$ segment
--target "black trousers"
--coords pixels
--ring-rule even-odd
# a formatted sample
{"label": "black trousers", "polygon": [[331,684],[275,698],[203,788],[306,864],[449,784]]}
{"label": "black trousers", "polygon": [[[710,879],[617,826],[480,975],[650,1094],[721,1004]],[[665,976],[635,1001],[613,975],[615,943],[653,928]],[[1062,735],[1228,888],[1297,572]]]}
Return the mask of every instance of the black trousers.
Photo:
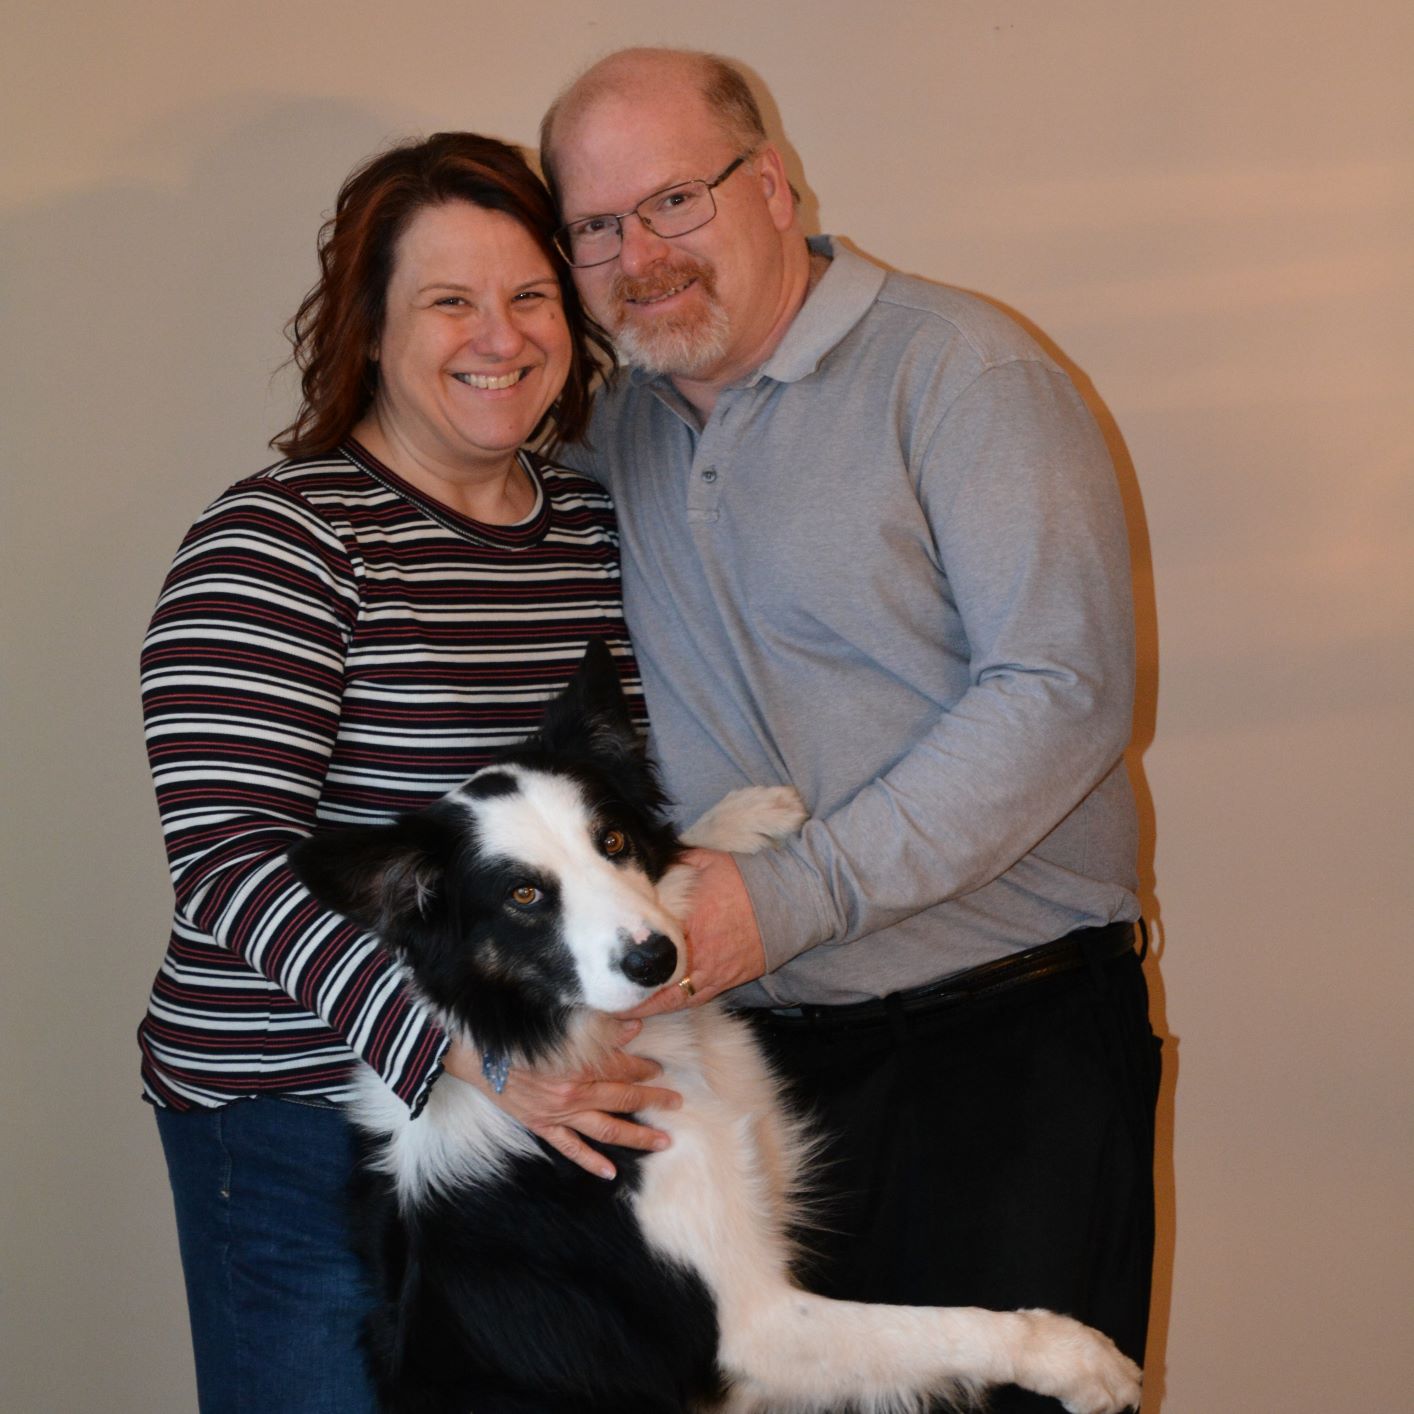
{"label": "black trousers", "polygon": [[[832,1297],[875,1302],[1015,1308],[1039,1306],[1076,1317],[1108,1333],[1129,1356],[1142,1362],[1147,1325],[1153,1242],[1153,1154],[1160,1043],[1149,1028],[1147,985],[1133,953],[920,1015],[891,1008],[888,1018],[859,1027],[751,1013],[760,1038],[794,1098],[812,1113],[826,1137],[821,1204],[799,1276],[810,1289]],[[989,1414],[1060,1414],[1060,1403],[1007,1386],[990,1399]]]}

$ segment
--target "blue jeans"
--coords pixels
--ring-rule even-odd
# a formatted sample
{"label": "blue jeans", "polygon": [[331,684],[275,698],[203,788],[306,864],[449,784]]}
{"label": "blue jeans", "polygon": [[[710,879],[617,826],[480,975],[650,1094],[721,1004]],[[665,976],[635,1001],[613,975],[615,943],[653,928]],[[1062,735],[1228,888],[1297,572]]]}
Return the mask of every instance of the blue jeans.
{"label": "blue jeans", "polygon": [[353,1132],[341,1109],[262,1097],[195,1112],[155,1111],[173,1192],[191,1325],[201,1414],[373,1414],[378,1405],[360,1345],[361,1326],[374,1300],[360,1263],[350,1248],[346,1206],[355,1153]]}

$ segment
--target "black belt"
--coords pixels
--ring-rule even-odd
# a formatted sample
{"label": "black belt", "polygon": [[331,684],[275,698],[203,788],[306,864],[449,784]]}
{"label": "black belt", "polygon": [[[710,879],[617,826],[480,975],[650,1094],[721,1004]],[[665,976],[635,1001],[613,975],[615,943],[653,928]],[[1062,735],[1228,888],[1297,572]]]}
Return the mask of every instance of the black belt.
{"label": "black belt", "polygon": [[1035,946],[926,985],[878,999],[836,1006],[808,1005],[760,1010],[756,1015],[769,1022],[847,1026],[877,1024],[900,1012],[907,1014],[928,1012],[993,996],[1090,965],[1112,960],[1134,950],[1135,923],[1122,922],[1078,930],[1050,943]]}

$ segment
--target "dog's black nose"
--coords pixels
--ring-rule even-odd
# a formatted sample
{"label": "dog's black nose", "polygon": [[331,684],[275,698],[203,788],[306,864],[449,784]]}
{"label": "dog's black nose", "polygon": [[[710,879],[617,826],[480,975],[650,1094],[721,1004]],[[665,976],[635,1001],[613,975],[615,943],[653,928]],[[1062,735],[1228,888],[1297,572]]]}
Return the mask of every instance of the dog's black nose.
{"label": "dog's black nose", "polygon": [[664,935],[655,933],[642,942],[635,945],[625,954],[620,965],[626,976],[636,984],[646,987],[658,986],[667,981],[676,967],[677,958],[676,949],[671,940]]}

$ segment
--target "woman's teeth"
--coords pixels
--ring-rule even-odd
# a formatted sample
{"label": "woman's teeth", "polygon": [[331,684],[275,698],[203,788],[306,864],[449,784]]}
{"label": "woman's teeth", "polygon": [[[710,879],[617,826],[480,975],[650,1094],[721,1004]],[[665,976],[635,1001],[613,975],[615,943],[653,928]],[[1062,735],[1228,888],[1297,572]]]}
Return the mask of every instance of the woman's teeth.
{"label": "woman's teeth", "polygon": [[524,376],[526,370],[522,368],[501,376],[489,376],[470,373],[457,373],[453,375],[457,380],[476,389],[489,390],[503,389],[513,386]]}

